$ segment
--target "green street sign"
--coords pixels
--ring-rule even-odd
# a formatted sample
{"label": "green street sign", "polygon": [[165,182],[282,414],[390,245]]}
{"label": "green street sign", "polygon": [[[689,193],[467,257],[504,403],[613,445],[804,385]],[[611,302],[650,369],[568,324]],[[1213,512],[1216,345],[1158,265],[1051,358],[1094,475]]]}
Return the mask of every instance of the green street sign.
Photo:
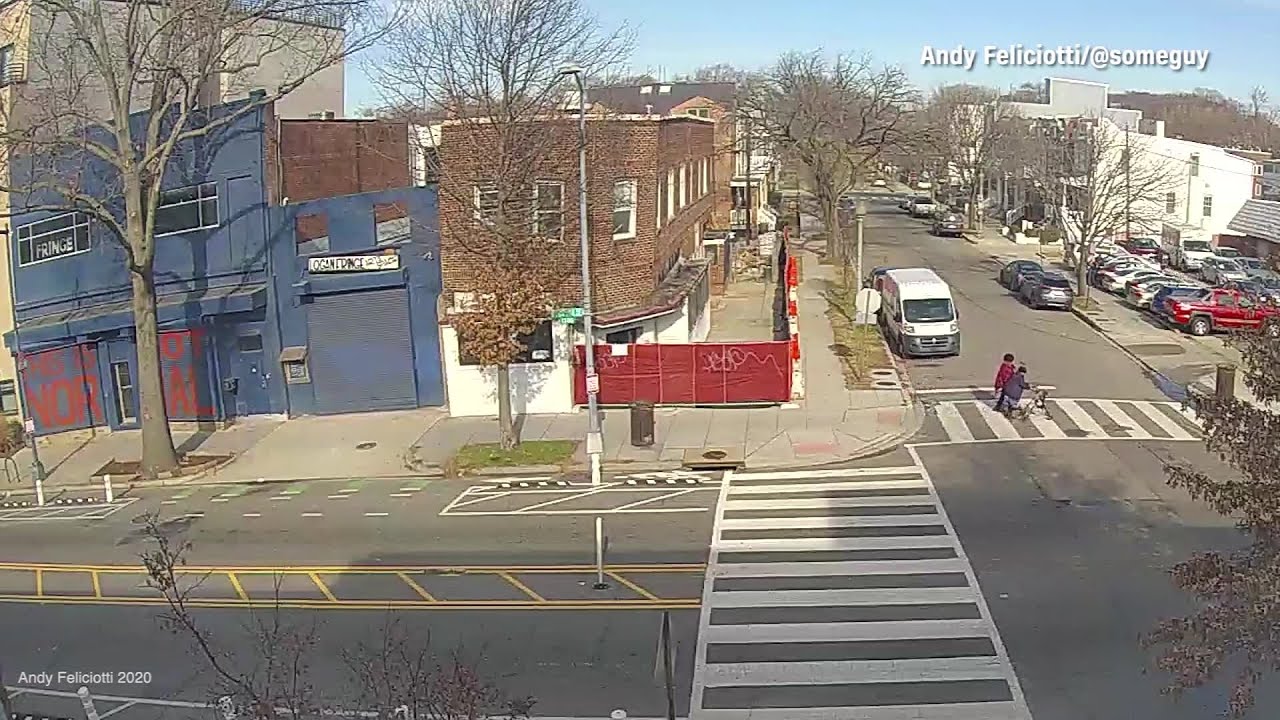
{"label": "green street sign", "polygon": [[552,317],[555,321],[567,324],[571,324],[578,319],[582,318],[585,315],[583,307],[573,307],[571,308],[564,308],[553,311]]}

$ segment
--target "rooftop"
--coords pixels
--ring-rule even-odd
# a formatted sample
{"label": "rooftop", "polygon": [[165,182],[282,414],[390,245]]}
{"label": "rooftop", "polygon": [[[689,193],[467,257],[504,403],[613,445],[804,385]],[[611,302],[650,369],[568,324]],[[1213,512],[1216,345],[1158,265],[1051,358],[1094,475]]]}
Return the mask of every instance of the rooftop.
{"label": "rooftop", "polygon": [[730,107],[734,104],[736,93],[735,83],[684,83],[675,82],[637,85],[595,87],[588,90],[589,102],[597,103],[617,112],[668,115],[676,107],[695,98],[701,97],[716,103]]}

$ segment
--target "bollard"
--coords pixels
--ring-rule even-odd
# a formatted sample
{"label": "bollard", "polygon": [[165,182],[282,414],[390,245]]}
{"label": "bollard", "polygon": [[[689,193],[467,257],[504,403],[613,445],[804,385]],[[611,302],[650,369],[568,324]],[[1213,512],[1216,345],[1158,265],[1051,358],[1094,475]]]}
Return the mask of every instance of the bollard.
{"label": "bollard", "polygon": [[113,489],[110,474],[104,474],[105,499],[108,504],[113,503]]}
{"label": "bollard", "polygon": [[1235,392],[1236,369],[1233,365],[1221,364],[1217,366],[1215,386],[1215,395],[1217,400],[1222,401],[1234,398]]}
{"label": "bollard", "polygon": [[86,686],[81,686],[77,692],[82,704],[87,720],[100,720],[100,719],[89,690]]}

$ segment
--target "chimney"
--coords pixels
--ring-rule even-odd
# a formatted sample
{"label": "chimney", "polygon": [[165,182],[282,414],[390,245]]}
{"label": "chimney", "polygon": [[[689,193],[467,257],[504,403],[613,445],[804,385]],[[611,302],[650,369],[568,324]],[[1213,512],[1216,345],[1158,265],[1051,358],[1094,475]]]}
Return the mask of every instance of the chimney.
{"label": "chimney", "polygon": [[645,113],[648,114],[652,114],[653,109],[653,105],[651,104],[646,104],[645,107]]}
{"label": "chimney", "polygon": [[1165,137],[1165,120],[1155,120],[1155,136],[1161,138]]}

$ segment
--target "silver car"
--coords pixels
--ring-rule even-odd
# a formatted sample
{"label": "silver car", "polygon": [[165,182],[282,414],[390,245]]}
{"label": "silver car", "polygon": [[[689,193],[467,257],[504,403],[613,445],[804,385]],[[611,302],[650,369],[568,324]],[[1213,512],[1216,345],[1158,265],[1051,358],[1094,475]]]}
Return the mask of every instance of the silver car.
{"label": "silver car", "polygon": [[1249,275],[1245,268],[1235,260],[1222,257],[1213,257],[1205,260],[1201,267],[1201,276],[1206,282],[1220,286],[1230,282],[1238,282],[1247,280]]}

